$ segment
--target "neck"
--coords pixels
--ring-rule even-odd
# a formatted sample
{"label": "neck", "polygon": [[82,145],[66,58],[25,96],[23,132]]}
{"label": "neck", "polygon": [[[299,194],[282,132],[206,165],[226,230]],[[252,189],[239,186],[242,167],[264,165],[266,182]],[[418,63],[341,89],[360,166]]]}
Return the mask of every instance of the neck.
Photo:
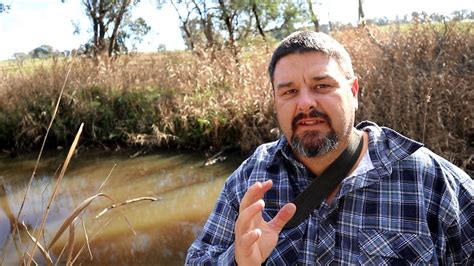
{"label": "neck", "polygon": [[[299,161],[303,163],[311,172],[317,176],[321,175],[331,163],[335,161],[341,154],[345,150],[349,143],[350,139],[352,139],[355,130],[358,129],[353,128],[350,135],[346,138],[338,143],[337,148],[324,155],[311,158],[299,155],[300,154],[295,154]],[[366,151],[368,146],[368,138],[365,132],[363,133],[364,143],[363,149],[359,158],[353,169],[350,171],[352,172],[358,164],[363,155]]]}

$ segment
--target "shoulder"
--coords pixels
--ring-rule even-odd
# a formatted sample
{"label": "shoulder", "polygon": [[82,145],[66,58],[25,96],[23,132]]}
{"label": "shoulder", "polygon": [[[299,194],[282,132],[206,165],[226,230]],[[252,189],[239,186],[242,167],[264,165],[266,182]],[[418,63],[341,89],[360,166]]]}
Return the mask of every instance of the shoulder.
{"label": "shoulder", "polygon": [[419,191],[424,199],[424,205],[429,213],[437,213],[438,218],[446,225],[452,224],[455,221],[459,220],[463,213],[472,212],[473,208],[474,188],[474,180],[466,173],[458,167],[425,147],[422,147],[406,158],[397,163],[394,167],[394,173],[391,175],[398,175],[403,183],[407,180],[413,180],[414,189]]}
{"label": "shoulder", "polygon": [[424,177],[424,183],[432,189],[439,189],[442,187],[446,190],[450,191],[456,195],[463,193],[468,193],[472,198],[474,195],[474,181],[468,174],[452,163],[428,149],[424,147],[418,150],[401,163],[404,168],[409,167],[416,168],[419,173]]}
{"label": "shoulder", "polygon": [[371,159],[377,170],[379,175],[388,177],[388,179],[382,179],[388,182],[397,182],[406,185],[414,186],[413,189],[418,189],[422,188],[426,199],[441,202],[455,202],[457,198],[472,198],[474,193],[474,181],[468,174],[444,158],[436,154],[421,144],[387,127],[381,127],[374,123],[370,122],[363,122],[356,127],[367,131],[369,135],[369,150]]}
{"label": "shoulder", "polygon": [[449,177],[458,182],[463,183],[467,182],[472,180],[467,173],[466,173],[457,166],[425,147],[422,147],[409,157],[410,159],[416,162],[417,166],[429,174],[436,175],[441,175]]}
{"label": "shoulder", "polygon": [[401,168],[397,170],[421,172],[427,175],[434,176],[443,176],[448,177],[451,181],[461,183],[473,183],[469,175],[453,164],[444,158],[436,154],[424,146],[424,145],[401,134],[392,129],[385,127],[380,127],[374,123],[365,121],[360,124],[357,127],[368,132],[369,136],[369,148],[370,156],[373,162],[383,167],[390,168],[387,170],[391,171],[390,167]]}

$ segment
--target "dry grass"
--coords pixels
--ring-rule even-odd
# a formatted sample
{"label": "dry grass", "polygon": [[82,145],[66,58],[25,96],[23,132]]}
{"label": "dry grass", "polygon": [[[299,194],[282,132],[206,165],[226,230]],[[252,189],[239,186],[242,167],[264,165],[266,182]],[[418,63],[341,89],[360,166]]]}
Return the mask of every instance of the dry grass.
{"label": "dry grass", "polygon": [[423,143],[429,148],[449,159],[472,174],[474,169],[473,147],[474,131],[473,109],[474,91],[472,85],[474,81],[474,25],[451,23],[447,24],[416,24],[402,30],[394,26],[391,31],[379,32],[375,28],[371,30],[383,46],[379,47],[360,29],[350,32],[340,36],[341,41],[345,43],[355,60],[355,70],[359,75],[361,83],[360,108],[357,114],[358,120],[369,119],[393,128]]}
{"label": "dry grass", "polygon": [[[44,235],[46,222],[51,206],[59,192],[64,175],[72,158],[76,151],[83,128],[84,124],[81,124],[67,155],[60,172],[55,182],[54,188],[49,198],[48,204],[44,210],[40,224],[35,230],[35,236],[30,232],[23,220],[21,230],[26,232],[33,245],[30,252],[28,244],[24,249],[20,248],[22,240],[19,223],[22,219],[22,211],[40,161],[46,141],[49,135],[50,129],[56,118],[57,111],[62,99],[63,92],[68,80],[72,64],[70,63],[58,98],[47,129],[33,172],[27,187],[25,193],[21,206],[17,215],[13,220],[13,225],[16,229],[10,236],[17,248],[19,263],[24,265],[39,264],[35,260],[36,249],[39,249],[44,261],[48,265],[53,265],[53,260],[49,254],[55,244],[67,229],[69,229],[68,243],[63,248],[60,255],[56,259],[56,264],[64,262],[61,258],[67,247],[67,257],[65,261],[66,265],[73,265],[80,255],[86,244],[92,261],[92,255],[89,244],[89,239],[84,221],[82,219],[83,231],[86,240],[82,247],[74,255],[76,239],[76,224],[81,219],[84,212],[98,197],[105,197],[112,201],[112,205],[104,209],[96,218],[113,209],[122,206],[145,200],[157,201],[157,198],[147,197],[141,197],[127,200],[121,203],[115,204],[114,200],[109,196],[100,192],[109,178],[115,166],[111,170],[109,174],[99,188],[98,193],[88,198],[78,205],[63,222],[47,245]],[[10,242],[3,246],[4,251]],[[101,231],[101,230],[95,232],[94,236]],[[128,222],[127,218],[124,216],[125,220]],[[18,240],[20,245],[16,245]],[[43,241],[40,239],[43,235]],[[108,223],[107,221],[104,226]]]}
{"label": "dry grass", "polygon": [[[99,188],[98,193],[86,199],[78,205],[62,223],[48,242],[44,239],[45,224],[52,204],[58,194],[62,179],[72,157],[75,152],[81,133],[83,124],[81,126],[70,149],[68,155],[56,180],[54,189],[51,195],[47,206],[44,210],[40,226],[35,229],[35,236],[31,233],[23,221],[21,222],[22,228],[18,228],[18,222],[15,224],[16,229],[11,236],[15,243],[19,240],[21,246],[21,235],[20,231],[25,231],[33,244],[31,251],[28,244],[24,250],[20,249],[16,251],[23,254],[23,258],[19,258],[19,263],[24,265],[39,264],[35,259],[36,250],[40,250],[42,257],[47,265],[51,265],[61,263],[68,265],[73,265],[80,256],[86,244],[92,261],[92,254],[89,244],[89,239],[84,221],[82,217],[86,209],[95,201],[100,197],[105,197],[113,203],[96,216],[96,219],[115,208],[122,206],[127,205],[146,200],[151,201],[159,200],[157,198],[147,197],[142,197],[126,200],[125,202],[117,203],[109,196],[100,192],[110,176],[112,169],[110,173]],[[53,260],[50,254],[54,246],[67,229],[69,232],[67,239],[67,244],[63,246],[61,253]],[[81,219],[85,241],[80,249],[75,249],[76,239],[76,225]],[[100,230],[95,231],[93,237],[96,237],[108,223],[110,219],[103,224]],[[17,222],[21,220],[21,208],[16,219]],[[66,251],[66,259],[61,258]],[[28,186],[26,193],[30,190]],[[39,158],[36,164],[38,166]],[[43,240],[40,239],[43,235]],[[3,249],[7,248],[4,245]]]}
{"label": "dry grass", "polygon": [[[60,116],[51,129],[51,136],[47,143],[50,147],[65,146],[73,137],[69,129],[84,121],[83,145],[111,148],[127,146],[160,147],[175,147],[217,151],[229,148],[237,148],[244,152],[250,151],[260,143],[275,139],[271,130],[277,126],[274,119],[271,89],[268,82],[266,68],[275,44],[261,44],[253,47],[243,47],[237,64],[229,51],[171,52],[121,57],[108,65],[96,65],[88,59],[80,59],[70,74],[70,81],[65,91],[64,100],[59,109]],[[400,30],[395,27],[371,30],[382,46],[377,46],[362,28],[335,33],[335,37],[347,47],[353,58],[354,66],[361,83],[360,108],[357,115],[359,120],[369,119],[391,127],[417,140],[425,142],[429,148],[453,161],[468,171],[472,170],[472,141],[474,133],[472,116],[473,78],[473,26],[452,23],[447,25],[413,24]],[[30,149],[38,146],[47,124],[64,77],[67,63],[61,59],[55,59],[49,65],[36,68],[32,71],[3,72],[0,79],[0,142],[3,149],[12,150]]]}

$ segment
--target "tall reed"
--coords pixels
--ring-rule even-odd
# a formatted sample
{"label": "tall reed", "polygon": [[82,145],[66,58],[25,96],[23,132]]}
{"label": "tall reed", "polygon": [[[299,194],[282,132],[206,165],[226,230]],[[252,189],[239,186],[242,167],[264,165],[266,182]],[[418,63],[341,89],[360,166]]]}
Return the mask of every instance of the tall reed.
{"label": "tall reed", "polygon": [[[123,56],[108,65],[98,65],[86,58],[81,58],[72,72],[63,103],[59,110],[60,116],[51,130],[50,147],[65,146],[73,137],[69,129],[84,121],[83,145],[111,148],[144,147],[184,148],[217,151],[229,148],[236,148],[247,153],[261,143],[275,139],[272,129],[277,127],[274,117],[272,94],[266,70],[275,43],[263,43],[242,48],[237,61],[230,51],[169,52]],[[360,106],[357,116],[358,121],[368,119],[392,127],[417,140],[425,142],[428,147],[453,161],[468,171],[472,171],[473,138],[472,101],[474,35],[472,25],[452,22],[447,24],[414,24],[371,29],[379,44],[369,37],[365,30],[356,28],[334,33],[335,38],[341,41],[349,50],[361,85]],[[6,150],[19,150],[36,148],[46,128],[66,67],[62,59],[56,59],[46,64],[27,71],[3,72],[0,78],[0,146]]]}

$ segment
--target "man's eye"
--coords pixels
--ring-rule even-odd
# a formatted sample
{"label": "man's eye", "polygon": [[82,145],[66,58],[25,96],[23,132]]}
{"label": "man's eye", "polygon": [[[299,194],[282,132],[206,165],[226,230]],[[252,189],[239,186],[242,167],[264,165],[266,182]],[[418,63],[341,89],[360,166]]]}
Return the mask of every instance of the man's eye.
{"label": "man's eye", "polygon": [[290,95],[296,93],[296,90],[294,89],[288,89],[290,90],[286,90],[283,94],[284,95]]}
{"label": "man's eye", "polygon": [[334,88],[335,87],[329,84],[317,84],[319,85],[315,85],[313,88],[316,92],[321,93],[331,92]]}
{"label": "man's eye", "polygon": [[328,88],[332,87],[328,84],[319,84],[314,87],[317,89],[322,89]]}

